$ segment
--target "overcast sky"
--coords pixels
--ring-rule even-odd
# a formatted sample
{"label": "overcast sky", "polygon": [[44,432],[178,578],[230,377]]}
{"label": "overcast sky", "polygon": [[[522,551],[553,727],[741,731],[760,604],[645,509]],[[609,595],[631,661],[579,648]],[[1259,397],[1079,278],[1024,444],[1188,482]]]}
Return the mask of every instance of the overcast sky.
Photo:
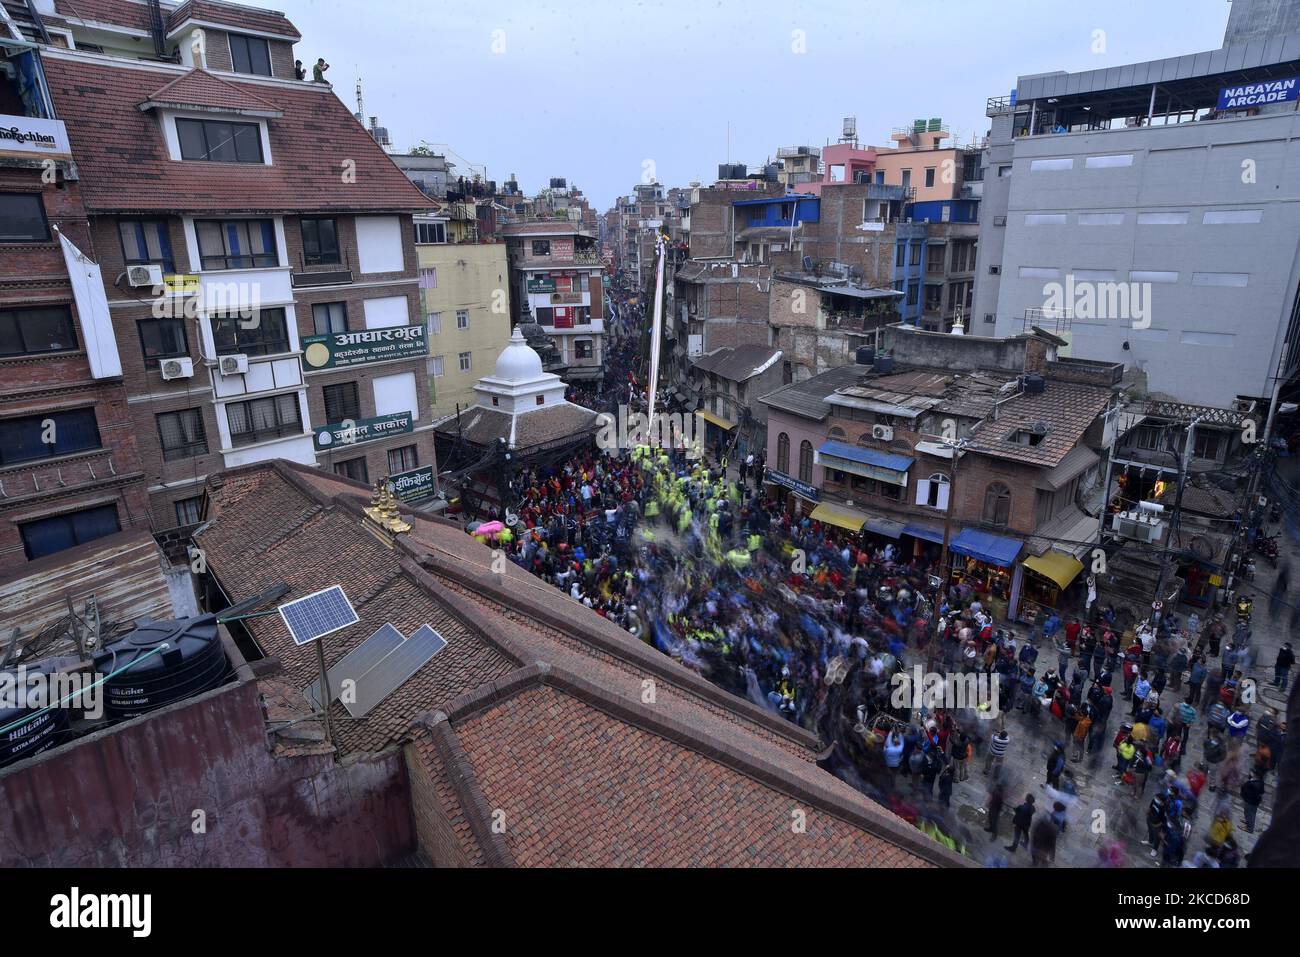
{"label": "overcast sky", "polygon": [[888,145],[890,131],[921,117],[942,117],[960,143],[987,133],[986,98],[1007,93],[1018,75],[1060,70],[1080,71],[1219,48],[1229,9],[1228,0],[845,0],[720,2],[716,0],[469,0],[250,0],[283,10],[304,35],[296,53],[308,65],[321,55],[333,66],[327,77],[354,111],[357,74],[363,79],[366,114],[377,115],[401,151],[419,143],[445,144],[468,163],[482,165],[498,183],[514,172],[529,195],[558,175],[581,187],[601,212],[640,181],[648,161],[659,181],[670,186],[713,180],[722,161],[760,165],[781,146],[823,145],[839,136],[842,117],[854,115],[862,142]]}

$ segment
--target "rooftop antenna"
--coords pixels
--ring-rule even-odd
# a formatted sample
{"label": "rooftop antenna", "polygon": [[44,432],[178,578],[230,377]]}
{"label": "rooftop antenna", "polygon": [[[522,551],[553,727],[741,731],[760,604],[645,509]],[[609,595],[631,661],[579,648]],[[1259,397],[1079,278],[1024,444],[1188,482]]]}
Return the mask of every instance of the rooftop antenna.
{"label": "rooftop antenna", "polygon": [[356,85],[356,97],[357,109],[354,115],[363,126],[366,124],[362,92],[362,84],[360,76],[358,71]]}

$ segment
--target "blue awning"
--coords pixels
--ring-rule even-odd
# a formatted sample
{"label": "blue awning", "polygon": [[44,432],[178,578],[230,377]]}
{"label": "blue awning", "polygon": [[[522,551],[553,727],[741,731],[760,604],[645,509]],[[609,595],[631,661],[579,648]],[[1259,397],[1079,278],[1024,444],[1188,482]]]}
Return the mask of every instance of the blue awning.
{"label": "blue awning", "polygon": [[943,529],[936,529],[923,525],[915,523],[909,523],[903,528],[903,533],[914,537],[941,545],[943,542]]}
{"label": "blue awning", "polygon": [[950,544],[950,551],[969,556],[984,562],[1008,568],[1015,562],[1024,544],[1022,540],[995,535],[987,532],[964,528]]}
{"label": "blue awning", "polygon": [[894,455],[835,441],[827,441],[817,449],[818,453],[893,471],[904,472],[908,470],[915,460],[904,455]]}

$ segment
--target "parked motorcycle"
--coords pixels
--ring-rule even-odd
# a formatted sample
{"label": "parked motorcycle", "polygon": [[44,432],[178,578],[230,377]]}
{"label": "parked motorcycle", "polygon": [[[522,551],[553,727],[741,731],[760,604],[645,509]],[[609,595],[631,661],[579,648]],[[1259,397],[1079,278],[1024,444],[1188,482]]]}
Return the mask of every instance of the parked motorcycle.
{"label": "parked motorcycle", "polygon": [[1264,557],[1273,567],[1277,567],[1279,558],[1278,536],[1267,537],[1261,536],[1254,541],[1253,549]]}

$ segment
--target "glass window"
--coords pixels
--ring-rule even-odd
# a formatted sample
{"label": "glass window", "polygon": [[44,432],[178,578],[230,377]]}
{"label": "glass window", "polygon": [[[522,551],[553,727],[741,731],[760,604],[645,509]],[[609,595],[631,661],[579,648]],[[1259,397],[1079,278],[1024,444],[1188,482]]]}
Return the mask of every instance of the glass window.
{"label": "glass window", "polygon": [[234,448],[285,436],[302,434],[303,430],[297,393],[281,395],[248,401],[228,404],[226,408],[232,443]]}
{"label": "glass window", "polygon": [[79,348],[75,328],[69,306],[44,307],[9,309],[0,309],[0,357],[71,351]]}
{"label": "glass window", "polygon": [[430,336],[438,335],[441,331],[441,314],[436,312],[427,314],[427,331]]}
{"label": "glass window", "polygon": [[550,240],[532,240],[531,247],[533,256],[550,256]]}
{"label": "glass window", "polygon": [[274,223],[270,219],[253,220],[200,220],[195,223],[202,270],[262,268],[280,266]]}
{"label": "glass window", "polygon": [[159,264],[165,273],[175,273],[167,225],[164,220],[120,220],[118,226],[124,254],[124,260],[127,265]]}
{"label": "glass window", "polygon": [[418,221],[415,225],[415,243],[420,244],[443,244],[447,243],[446,234],[446,224],[441,222],[426,223]]}
{"label": "glass window", "polygon": [[199,524],[202,520],[203,496],[199,496],[176,501],[174,504],[177,523],[178,527],[186,527]]}
{"label": "glass window", "polygon": [[810,442],[805,440],[801,443],[800,452],[799,475],[799,481],[806,483],[811,483],[812,479],[812,470],[814,461],[813,448]]}
{"label": "glass window", "polygon": [[926,168],[924,180],[927,188],[933,187],[935,184],[935,176],[936,168]]}
{"label": "glass window", "polygon": [[333,468],[335,473],[353,480],[369,484],[368,470],[365,456],[334,463]]}
{"label": "glass window", "polygon": [[790,464],[790,440],[789,435],[783,432],[779,434],[777,448],[777,470],[789,475]]}
{"label": "glass window", "polygon": [[469,372],[472,368],[472,354],[469,352],[463,352],[458,355],[459,363],[459,369],[463,372]]}
{"label": "glass window", "polygon": [[316,335],[336,334],[348,331],[346,303],[342,302],[313,304],[313,312],[314,330]]}
{"label": "glass window", "polygon": [[143,319],[138,324],[138,329],[145,368],[157,368],[161,359],[189,355],[184,320],[179,318]]}
{"label": "glass window", "polygon": [[575,357],[579,359],[589,359],[593,357],[593,342],[590,340],[575,340]]}
{"label": "glass window", "polygon": [[434,356],[429,359],[428,368],[429,374],[434,377],[442,377],[444,374],[444,356]]}
{"label": "glass window", "polygon": [[262,38],[232,33],[228,35],[234,72],[272,77],[272,72],[268,40]]}
{"label": "glass window", "polygon": [[359,392],[356,381],[325,386],[323,392],[326,421],[332,424],[349,420],[354,421],[360,419]]}
{"label": "glass window", "polygon": [[341,262],[337,236],[337,222],[331,218],[303,218],[301,224],[305,265],[320,265],[337,264]]}
{"label": "glass window", "polygon": [[273,355],[290,351],[290,341],[284,308],[262,309],[255,317],[227,316],[214,316],[211,321],[218,355],[233,354],[260,355]]}
{"label": "glass window", "polygon": [[42,198],[39,193],[0,193],[0,242],[7,243],[41,241],[49,241],[51,237],[44,210]]}
{"label": "glass window", "polygon": [[121,530],[116,505],[108,505],[34,521],[20,525],[26,556],[30,561],[78,546],[100,538],[115,534]]}
{"label": "glass window", "polygon": [[208,448],[201,410],[196,408],[158,414],[156,418],[164,461],[173,461],[202,455],[208,453]]}
{"label": "glass window", "polygon": [[51,458],[102,448],[94,409],[78,409],[0,420],[0,467]]}
{"label": "glass window", "polygon": [[989,485],[986,491],[983,514],[983,519],[986,523],[998,526],[1006,526],[1009,522],[1010,490],[1006,485],[1000,482],[994,482]]}
{"label": "glass window", "polygon": [[896,267],[901,268],[905,266],[906,260],[906,245],[902,243],[899,243],[896,248]]}
{"label": "glass window", "polygon": [[389,450],[388,455],[388,472],[392,475],[412,470],[418,467],[418,457],[417,446],[411,445],[395,449]]}
{"label": "glass window", "polygon": [[177,118],[176,125],[182,160],[260,164],[264,162],[260,129],[257,123],[241,123],[217,120],[201,120]]}
{"label": "glass window", "polygon": [[456,317],[457,330],[464,330],[469,328],[469,314],[468,310],[457,310]]}

